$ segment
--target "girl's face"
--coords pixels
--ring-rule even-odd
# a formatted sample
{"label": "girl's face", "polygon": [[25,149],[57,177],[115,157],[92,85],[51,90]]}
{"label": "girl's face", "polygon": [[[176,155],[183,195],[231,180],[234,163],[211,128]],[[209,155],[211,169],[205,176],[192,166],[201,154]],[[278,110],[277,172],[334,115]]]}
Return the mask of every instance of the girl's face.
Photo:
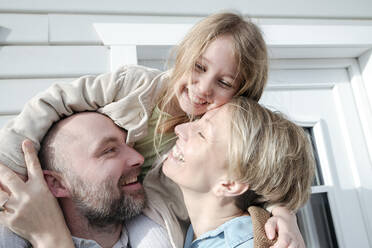
{"label": "girl's face", "polygon": [[168,153],[168,157],[163,164],[163,170],[164,174],[178,184],[181,188],[204,193],[208,192],[222,180],[226,180],[227,176],[227,160],[228,140],[230,132],[229,112],[227,105],[222,107],[209,111],[199,120],[186,123],[176,126],[175,132],[178,137],[176,144],[172,150]]}
{"label": "girl's face", "polygon": [[190,85],[188,74],[183,76],[176,86],[176,93],[180,108],[186,113],[192,115],[201,115],[212,109],[216,108],[226,103],[234,96],[237,91],[239,86],[235,79],[237,75],[237,65],[234,53],[232,38],[231,36],[226,35],[219,37],[212,42],[210,44],[202,55],[197,61],[192,72],[191,84]]}

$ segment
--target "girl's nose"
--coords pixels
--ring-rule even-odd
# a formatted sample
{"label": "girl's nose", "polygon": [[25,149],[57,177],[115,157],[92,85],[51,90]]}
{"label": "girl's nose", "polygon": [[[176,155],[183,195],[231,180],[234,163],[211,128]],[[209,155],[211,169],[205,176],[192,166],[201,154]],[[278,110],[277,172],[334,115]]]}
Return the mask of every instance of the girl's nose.
{"label": "girl's nose", "polygon": [[197,90],[198,91],[194,93],[196,93],[198,94],[202,97],[212,96],[213,84],[213,79],[207,75],[203,75],[199,80],[197,84],[195,85]]}

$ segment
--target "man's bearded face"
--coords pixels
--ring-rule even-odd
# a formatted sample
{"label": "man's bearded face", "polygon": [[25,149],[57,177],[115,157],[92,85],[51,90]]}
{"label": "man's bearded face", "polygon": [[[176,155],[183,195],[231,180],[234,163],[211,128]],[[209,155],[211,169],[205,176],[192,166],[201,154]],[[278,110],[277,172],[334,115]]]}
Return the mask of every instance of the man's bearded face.
{"label": "man's bearded face", "polygon": [[113,178],[109,178],[101,184],[94,184],[90,182],[85,182],[77,175],[69,175],[71,197],[79,212],[86,217],[91,225],[97,227],[104,227],[113,224],[122,224],[122,222],[140,214],[145,204],[145,194],[143,188],[135,191],[126,192],[119,187],[126,181],[126,177],[122,175],[117,183],[114,183]]}

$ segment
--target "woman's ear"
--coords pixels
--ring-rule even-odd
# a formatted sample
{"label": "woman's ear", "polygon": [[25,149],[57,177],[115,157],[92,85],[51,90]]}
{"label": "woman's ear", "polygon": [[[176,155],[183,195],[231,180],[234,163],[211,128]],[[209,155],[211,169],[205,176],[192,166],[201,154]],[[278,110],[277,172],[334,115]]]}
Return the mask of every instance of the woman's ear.
{"label": "woman's ear", "polygon": [[218,186],[215,188],[214,192],[217,196],[232,197],[241,195],[246,192],[249,188],[249,185],[232,180],[224,180],[220,181]]}
{"label": "woman's ear", "polygon": [[47,170],[43,170],[44,177],[47,184],[49,188],[53,195],[57,198],[70,197],[70,193],[68,189],[65,184],[65,182],[61,176],[60,173],[53,171]]}

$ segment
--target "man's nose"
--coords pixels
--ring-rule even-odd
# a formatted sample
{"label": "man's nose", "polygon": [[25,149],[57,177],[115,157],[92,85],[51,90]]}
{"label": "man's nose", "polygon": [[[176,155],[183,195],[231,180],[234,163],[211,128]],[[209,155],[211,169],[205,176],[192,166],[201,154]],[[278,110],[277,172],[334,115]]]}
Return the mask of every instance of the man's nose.
{"label": "man's nose", "polygon": [[127,160],[127,165],[131,167],[142,166],[142,165],[144,162],[144,157],[133,148],[132,147],[128,147],[128,149],[123,153],[127,153],[124,155],[127,157],[126,162]]}

